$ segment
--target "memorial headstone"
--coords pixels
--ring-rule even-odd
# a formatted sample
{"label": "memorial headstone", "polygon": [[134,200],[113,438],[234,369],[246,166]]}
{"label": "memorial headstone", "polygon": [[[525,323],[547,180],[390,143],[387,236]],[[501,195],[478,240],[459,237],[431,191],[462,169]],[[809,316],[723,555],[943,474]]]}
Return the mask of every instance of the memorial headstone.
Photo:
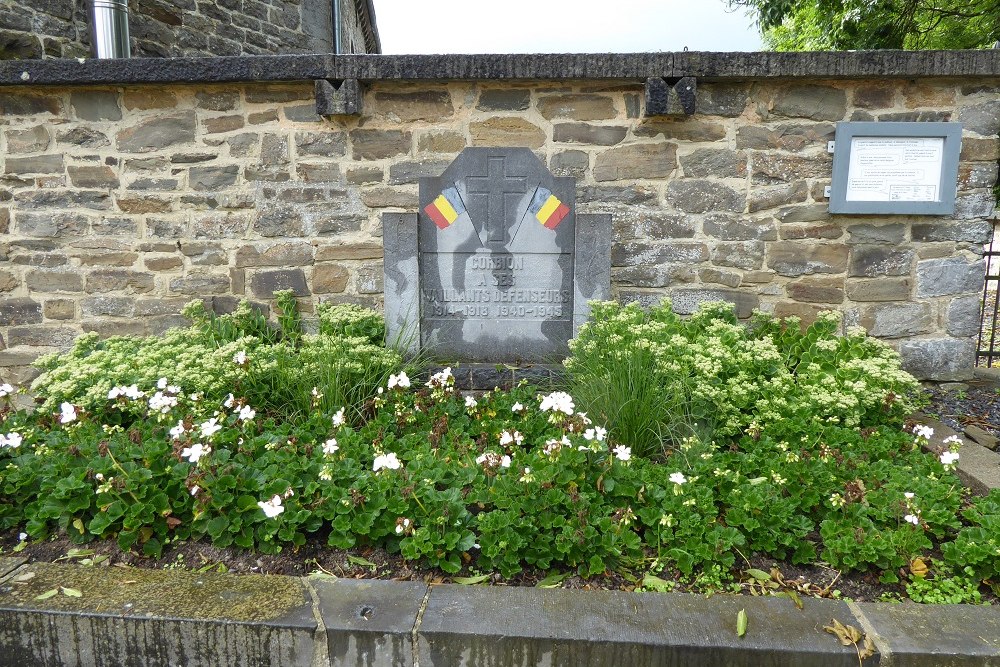
{"label": "memorial headstone", "polygon": [[574,178],[555,178],[533,152],[525,148],[466,148],[440,177],[420,179],[418,214],[385,214],[384,219],[386,318],[390,339],[404,342],[411,351],[419,349],[444,363],[556,363],[568,353],[568,341],[589,316],[588,300],[610,298],[610,215],[577,215]]}

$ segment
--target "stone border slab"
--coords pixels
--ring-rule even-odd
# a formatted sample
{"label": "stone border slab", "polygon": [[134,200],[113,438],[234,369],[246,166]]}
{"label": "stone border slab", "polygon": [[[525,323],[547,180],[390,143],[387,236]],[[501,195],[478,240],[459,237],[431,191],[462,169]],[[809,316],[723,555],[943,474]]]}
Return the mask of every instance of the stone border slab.
{"label": "stone border slab", "polygon": [[794,78],[897,78],[995,76],[1000,70],[1000,51],[987,49],[958,51],[893,51],[784,53],[764,52],[675,52],[620,54],[492,54],[470,55],[303,55],[194,58],[99,60],[58,59],[46,60],[0,61],[0,86],[165,83],[265,82],[319,80],[454,80],[627,79],[643,83],[652,76],[671,79],[690,76],[702,80]]}
{"label": "stone border slab", "polygon": [[[417,582],[300,578],[93,567],[33,562],[0,579],[0,666],[206,665],[323,667],[329,665],[452,667],[463,665],[478,667],[546,664],[555,667],[599,666],[632,667],[735,665],[858,665],[857,654],[822,629],[834,619],[868,633],[881,652],[863,662],[866,666],[1000,665],[1000,608],[962,605],[859,604],[805,598],[801,611],[786,597],[641,593],[447,585],[430,586]],[[61,586],[80,590],[80,598],[59,593],[40,601],[37,595]],[[745,608],[749,626],[744,638],[736,634],[736,616]],[[15,582],[13,577],[29,572],[35,576]]]}
{"label": "stone border slab", "polygon": [[[968,438],[962,438],[964,444],[959,451],[960,457],[955,471],[964,485],[977,495],[987,495],[991,490],[1000,489],[1000,452],[993,451]],[[927,425],[934,429],[932,444],[941,444],[944,439],[951,436],[963,436],[943,423],[926,415],[919,414],[914,416],[915,422]]]}
{"label": "stone border slab", "polygon": [[12,572],[18,567],[26,562],[26,559],[22,558],[0,557],[0,581],[2,581],[6,575]]}

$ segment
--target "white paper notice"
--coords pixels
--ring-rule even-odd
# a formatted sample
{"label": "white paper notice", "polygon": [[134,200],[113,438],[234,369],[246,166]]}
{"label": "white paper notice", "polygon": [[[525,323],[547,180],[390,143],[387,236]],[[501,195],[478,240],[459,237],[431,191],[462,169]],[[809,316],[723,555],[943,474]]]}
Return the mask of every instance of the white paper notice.
{"label": "white paper notice", "polygon": [[846,195],[846,201],[939,201],[939,190],[943,160],[944,137],[897,138],[887,137],[852,137]]}

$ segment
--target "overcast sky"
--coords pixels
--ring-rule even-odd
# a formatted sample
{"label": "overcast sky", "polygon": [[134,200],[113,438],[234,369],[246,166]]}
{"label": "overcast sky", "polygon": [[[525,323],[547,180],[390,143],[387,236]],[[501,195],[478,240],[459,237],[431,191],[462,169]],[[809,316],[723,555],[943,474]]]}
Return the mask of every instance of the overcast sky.
{"label": "overcast sky", "polygon": [[761,48],[760,39],[751,19],[743,11],[729,12],[723,0],[374,0],[377,23],[384,54],[483,53],[583,53],[681,51],[755,51]]}

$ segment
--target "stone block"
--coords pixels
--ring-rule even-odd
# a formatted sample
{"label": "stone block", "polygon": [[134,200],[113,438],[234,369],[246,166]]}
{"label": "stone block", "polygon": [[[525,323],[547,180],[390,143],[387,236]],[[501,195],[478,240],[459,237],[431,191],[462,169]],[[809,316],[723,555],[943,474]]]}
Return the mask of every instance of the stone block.
{"label": "stone block", "polygon": [[585,186],[578,189],[577,202],[592,204],[596,206],[608,206],[614,204],[635,205],[654,204],[659,196],[654,187],[638,185],[631,186]]}
{"label": "stone block", "polygon": [[946,258],[917,261],[917,282],[916,297],[920,298],[977,293],[982,291],[985,278],[985,269],[982,260],[970,262],[961,257],[950,257]]}
{"label": "stone block", "polygon": [[879,122],[949,122],[952,118],[952,112],[948,111],[938,111],[925,110],[921,111],[878,113],[876,117]]}
{"label": "stone block", "polygon": [[969,379],[973,376],[976,352],[975,342],[967,338],[937,338],[902,342],[899,348],[903,369],[922,380],[948,381],[959,381]]}
{"label": "stone block", "polygon": [[980,295],[952,298],[948,304],[946,314],[946,331],[948,335],[960,338],[965,337],[978,336],[980,329],[980,325],[982,305],[982,299]]}
{"label": "stone block", "polygon": [[935,312],[932,304],[923,302],[921,303],[888,303],[866,306],[862,310],[860,324],[867,329],[870,335],[881,338],[893,338],[908,337],[935,331],[937,323]]}
{"label": "stone block", "polygon": [[847,242],[853,244],[900,244],[905,240],[906,230],[906,225],[896,223],[883,225],[865,224],[848,225],[847,229],[849,236]]}
{"label": "stone block", "polygon": [[223,238],[242,238],[245,234],[250,223],[250,214],[233,212],[225,213],[192,213],[191,218],[191,234],[198,239],[208,238],[212,239]]}
{"label": "stone block", "polygon": [[86,276],[86,291],[92,293],[102,293],[114,291],[143,292],[150,292],[154,287],[154,276],[148,273],[119,269],[94,270]]}
{"label": "stone block", "polygon": [[683,77],[675,82],[669,82],[660,77],[651,77],[646,80],[645,89],[645,112],[647,116],[690,116],[696,111],[697,86],[697,79],[693,77]]}
{"label": "stone block", "polygon": [[111,189],[120,187],[120,181],[114,170],[109,165],[98,165],[74,166],[72,165],[68,167],[67,172],[73,185],[77,187],[86,188],[104,188]]}
{"label": "stone block", "polygon": [[323,117],[317,113],[317,107],[314,102],[313,104],[296,105],[283,107],[284,116],[289,122],[306,123],[322,123]]}
{"label": "stone block", "polygon": [[28,157],[6,157],[4,164],[4,173],[25,175],[32,174],[61,174],[64,169],[64,158],[61,153]]}
{"label": "stone block", "polygon": [[38,125],[31,128],[23,130],[6,130],[7,154],[26,153],[34,153],[44,151],[50,146],[51,139],[45,125]]}
{"label": "stone block", "polygon": [[736,118],[742,115],[750,99],[750,85],[743,83],[700,82],[696,102],[696,113],[702,115]]}
{"label": "stone block", "polygon": [[724,140],[727,134],[725,126],[718,122],[688,118],[684,119],[671,120],[661,117],[651,119],[644,119],[634,128],[633,133],[636,137],[649,138],[655,138],[661,135],[666,139],[694,142],[711,142]]}
{"label": "stone block", "polygon": [[894,106],[895,91],[893,88],[879,85],[863,85],[858,87],[853,91],[852,98],[852,104],[854,106],[866,109],[879,109],[890,108]]}
{"label": "stone block", "polygon": [[680,156],[680,163],[686,177],[743,178],[747,175],[747,159],[745,153],[727,149],[701,148],[689,154]]}
{"label": "stone block", "polygon": [[561,95],[541,96],[535,104],[540,114],[547,120],[562,118],[581,121],[604,120],[615,119],[618,115],[613,100],[609,97],[591,94],[563,94]]}
{"label": "stone block", "polygon": [[252,230],[266,238],[279,237],[302,237],[305,233],[305,225],[302,219],[302,213],[293,207],[277,206],[272,205],[260,211],[256,220],[252,221]]}
{"label": "stone block", "polygon": [[310,163],[298,162],[296,166],[296,170],[299,177],[306,183],[339,183],[341,180],[341,173],[339,165],[335,162],[331,161],[330,162]]}
{"label": "stone block", "polygon": [[541,148],[545,143],[546,137],[544,130],[525,119],[518,117],[493,117],[482,121],[475,121],[470,123],[469,128],[473,146]]}
{"label": "stone block", "polygon": [[[780,597],[704,596],[677,594],[632,594],[616,591],[588,591],[586,597],[570,590],[441,585],[432,587],[417,635],[417,656],[421,665],[499,664],[503,655],[510,664],[539,665],[613,665],[623,667],[714,664],[747,667],[751,665],[859,666],[854,647],[845,647],[817,630],[834,618],[854,621],[846,603],[805,598],[802,611]],[[746,610],[750,625],[745,637],[737,637],[734,620],[741,609]],[[866,661],[865,667],[877,664],[878,657]]]}
{"label": "stone block", "polygon": [[680,288],[675,288],[670,291],[670,296],[674,312],[685,315],[694,313],[701,303],[716,301],[724,301],[734,304],[737,317],[742,319],[749,318],[753,311],[759,307],[759,296],[754,293],[732,289]]}
{"label": "stone block", "polygon": [[16,92],[0,94],[0,116],[30,116],[47,113],[58,116],[62,113],[62,104],[59,95],[47,95]]}
{"label": "stone block", "polygon": [[750,219],[737,215],[722,213],[709,213],[704,217],[703,228],[705,234],[724,241],[745,241],[750,240],[773,241],[778,240],[776,222],[772,218]]}
{"label": "stone block", "polygon": [[352,155],[355,160],[377,160],[408,153],[411,147],[412,137],[410,131],[397,130],[355,129],[349,132],[352,149]]}
{"label": "stone block", "polygon": [[215,190],[231,186],[236,183],[239,173],[239,166],[234,164],[223,166],[207,166],[193,167],[189,169],[189,185],[193,190],[200,191]]}
{"label": "stone block", "polygon": [[773,315],[780,319],[794,317],[799,319],[801,328],[804,329],[816,321],[821,313],[836,309],[829,306],[823,306],[798,302],[780,302],[774,305]]}
{"label": "stone block", "polygon": [[772,101],[769,112],[774,115],[796,118],[809,118],[815,120],[838,121],[844,119],[847,109],[847,95],[845,90],[829,86],[804,84],[802,85],[792,85],[777,92]]}
{"label": "stone block", "polygon": [[96,296],[83,299],[81,302],[82,313],[84,317],[100,317],[104,316],[119,317],[133,317],[135,314],[135,303],[134,299],[127,297]]}
{"label": "stone block", "polygon": [[41,237],[78,237],[86,234],[90,221],[90,217],[76,213],[35,213],[19,212],[16,217],[16,229],[18,233],[28,236]]}
{"label": "stone block", "polygon": [[765,150],[781,150],[795,152],[820,146],[825,148],[826,142],[833,140],[835,133],[835,126],[830,123],[793,123],[770,127],[759,125],[745,125],[736,129],[736,147],[742,149]]}
{"label": "stone block", "polygon": [[723,211],[734,212],[743,212],[746,202],[745,194],[719,181],[696,179],[682,179],[669,182],[666,189],[665,199],[668,204],[681,211],[692,213],[719,212]]}
{"label": "stone block", "polygon": [[203,132],[208,135],[213,134],[219,134],[231,132],[241,129],[245,126],[245,121],[242,115],[230,115],[204,119],[202,122]]}
{"label": "stone block", "polygon": [[323,624],[330,663],[339,665],[362,664],[372,667],[398,667],[412,664],[414,631],[427,590],[427,585],[419,582],[392,582],[388,581],[339,579],[335,581],[317,581],[313,583]]}
{"label": "stone block", "polygon": [[173,208],[173,199],[149,195],[126,196],[116,195],[115,202],[118,208],[124,213],[141,215],[142,214],[170,212]]}
{"label": "stone block", "polygon": [[315,114],[323,117],[336,116],[353,116],[362,114],[363,104],[363,91],[361,83],[356,79],[349,79],[337,82],[320,79],[314,82],[315,98]]}
{"label": "stone block", "polygon": [[202,296],[216,294],[223,294],[229,291],[230,285],[229,275],[205,273],[192,273],[183,277],[173,278],[169,281],[169,290],[172,292],[197,296]]}
{"label": "stone block", "polygon": [[643,239],[655,241],[671,239],[694,238],[696,231],[696,222],[690,216],[657,212],[653,212],[636,210],[630,211],[628,215],[619,217],[614,223],[614,239]]}
{"label": "stone block", "polygon": [[611,266],[639,266],[654,265],[666,263],[695,263],[702,262],[708,259],[708,250],[706,245],[702,243],[651,243],[639,241],[630,241],[622,243],[616,243],[612,245],[611,254]]}
{"label": "stone block", "polygon": [[789,297],[797,301],[814,303],[839,304],[843,302],[845,294],[843,278],[804,278],[787,283],[786,292]]}
{"label": "stone block", "polygon": [[21,281],[12,272],[3,270],[5,271],[0,271],[0,293],[10,292],[17,288]]}
{"label": "stone block", "polygon": [[[0,630],[5,651],[0,660],[3,665],[129,664],[141,656],[142,665],[185,665],[189,667],[234,667],[238,665],[281,665],[309,667],[312,663],[317,625],[307,588],[298,578],[271,576],[240,577],[180,570],[129,570],[129,585],[121,585],[123,576],[117,568],[78,568],[34,562],[28,568],[35,576],[24,584],[13,587],[0,604]],[[62,586],[83,592],[79,598],[60,595],[44,600],[37,599],[41,593]]]}
{"label": "stone block", "polygon": [[357,268],[355,285],[356,289],[359,294],[382,294],[384,290],[383,268],[380,262],[379,264],[367,264]]}
{"label": "stone block", "polygon": [[832,158],[827,154],[808,156],[810,157],[777,153],[753,153],[750,166],[753,182],[757,184],[771,184],[785,182],[792,182],[804,179],[829,177],[832,167]]}
{"label": "stone block", "polygon": [[35,269],[27,272],[25,280],[27,285],[30,290],[42,292],[78,292],[83,290],[83,276],[77,269],[63,270]]}
{"label": "stone block", "polygon": [[389,185],[398,185],[418,183],[420,178],[439,176],[451,162],[451,160],[404,160],[391,165],[389,171]]}
{"label": "stone block", "polygon": [[317,294],[342,293],[345,291],[350,277],[350,273],[344,266],[337,264],[318,264],[313,268],[311,284],[312,291]]}
{"label": "stone block", "polygon": [[744,283],[744,279],[741,274],[713,269],[700,269],[698,272],[698,277],[701,282],[713,284],[721,284],[734,289]]}
{"label": "stone block", "polygon": [[994,137],[1000,133],[1000,101],[991,100],[985,102],[974,104],[960,108],[958,119],[962,124],[964,131],[976,133],[988,137]]}
{"label": "stone block", "polygon": [[455,131],[445,130],[435,130],[419,134],[417,140],[417,149],[419,152],[442,153],[457,153],[466,147],[466,140],[463,134]]}
{"label": "stone block", "polygon": [[589,168],[590,157],[587,152],[576,150],[570,150],[553,154],[549,164],[549,168],[555,176],[572,177],[579,179],[583,178]]}
{"label": "stone block", "polygon": [[46,319],[55,320],[71,320],[76,319],[76,302],[69,299],[48,299],[43,304],[43,314]]}
{"label": "stone block", "polygon": [[524,89],[489,89],[481,91],[476,107],[480,111],[524,111],[529,108],[531,97],[530,90]]}
{"label": "stone block", "polygon": [[302,269],[293,269],[289,270],[281,270],[259,271],[250,278],[250,289],[253,297],[269,299],[274,298],[274,292],[284,290],[292,290],[296,296],[307,296],[311,294],[306,282],[305,275]]}
{"label": "stone block", "polygon": [[835,223],[828,223],[826,224],[801,224],[783,225],[779,227],[779,238],[783,240],[816,240],[820,239],[825,240],[830,240],[837,239],[843,236],[844,232],[842,227]]}
{"label": "stone block", "polygon": [[965,191],[986,188],[992,188],[997,183],[998,167],[996,163],[960,164],[958,175],[958,190]]}
{"label": "stone block", "polygon": [[331,245],[317,245],[315,252],[315,261],[348,260],[382,259],[383,255],[383,248],[381,244],[364,242],[366,243],[354,243]]}
{"label": "stone block", "polygon": [[418,121],[425,121],[432,122],[445,120],[453,116],[454,112],[451,96],[447,90],[437,90],[433,91],[399,92],[376,92],[373,97],[373,108],[370,112],[373,117],[380,118],[396,123],[408,123]]}
{"label": "stone block", "polygon": [[194,142],[197,122],[194,111],[181,111],[174,113],[143,119],[119,131],[116,136],[117,149],[126,153],[145,153],[183,143]]}
{"label": "stone block", "polygon": [[850,254],[848,274],[851,277],[903,276],[910,275],[915,257],[915,253],[911,250],[904,250],[898,247],[869,245],[858,245],[850,248]]}
{"label": "stone block", "polygon": [[969,220],[977,218],[988,218],[993,215],[996,207],[996,199],[992,192],[975,192],[973,193],[959,193],[956,199],[955,211],[952,217],[957,220]]}
{"label": "stone block", "polygon": [[234,266],[238,268],[269,266],[277,267],[284,266],[305,266],[313,263],[314,247],[306,241],[299,243],[280,243],[268,246],[244,245],[237,249],[234,260]]}
{"label": "stone block", "polygon": [[659,265],[636,266],[617,268],[612,272],[613,282],[617,285],[626,285],[643,288],[660,288],[683,283],[686,284],[693,283],[699,274],[692,268],[685,264],[661,264]]}
{"label": "stone block", "polygon": [[411,188],[383,187],[364,188],[360,193],[361,203],[370,208],[411,208],[417,196],[416,191]]}
{"label": "stone block", "polygon": [[1000,158],[1000,140],[996,137],[981,138],[971,137],[963,137],[960,158],[960,162],[989,161],[995,162]]}
{"label": "stone block", "polygon": [[848,248],[839,244],[825,243],[799,243],[792,241],[779,241],[769,245],[767,253],[767,266],[782,275],[795,276],[822,273],[833,274],[846,272],[848,264]]}
{"label": "stone block", "polygon": [[738,242],[729,242],[717,243],[711,252],[711,260],[714,265],[750,270],[761,269],[765,254],[765,244],[761,241],[740,241]]}
{"label": "stone block", "polygon": [[856,280],[847,280],[845,286],[847,298],[853,301],[869,302],[908,301],[911,297],[913,281],[909,278],[880,278],[878,279]]}
{"label": "stone block", "polygon": [[56,347],[65,349],[70,346],[81,332],[76,327],[60,326],[31,325],[29,326],[13,326],[8,329],[7,341],[9,346]]}
{"label": "stone block", "polygon": [[122,117],[122,112],[116,92],[107,91],[73,91],[70,98],[71,106],[77,119],[88,121],[120,121]]}
{"label": "stone block", "polygon": [[38,209],[63,208],[75,209],[80,208],[96,210],[107,210],[111,208],[111,200],[108,192],[96,190],[69,190],[44,188],[32,191],[26,191],[18,192],[15,196],[15,201],[20,204],[21,210]]}
{"label": "stone block", "polygon": [[553,127],[553,141],[557,143],[576,143],[600,146],[610,146],[618,144],[626,137],[628,128],[621,126],[596,125],[585,123],[556,123]]}
{"label": "stone block", "polygon": [[817,204],[805,204],[797,206],[792,206],[780,209],[775,217],[782,223],[823,222],[831,219],[828,204],[824,203]]}
{"label": "stone block", "polygon": [[235,109],[239,103],[239,94],[237,93],[220,90],[212,91],[198,92],[195,97],[195,103],[197,108],[213,111],[229,111]]}
{"label": "stone block", "polygon": [[[290,160],[289,141],[287,137],[283,135],[271,134],[265,134],[261,140],[261,145],[260,158],[261,164],[270,166],[287,164]],[[331,135],[331,141],[337,135]]]}
{"label": "stone block", "polygon": [[341,157],[347,154],[347,134],[343,132],[296,132],[294,138],[297,157],[309,156]]}
{"label": "stone block", "polygon": [[809,195],[808,187],[805,181],[797,181],[793,183],[773,186],[755,186],[750,190],[748,202],[748,211],[752,213],[806,201]]}
{"label": "stone block", "polygon": [[18,297],[16,298],[0,298],[0,326],[7,327],[11,326],[42,323],[42,315],[41,304],[29,298]]}

